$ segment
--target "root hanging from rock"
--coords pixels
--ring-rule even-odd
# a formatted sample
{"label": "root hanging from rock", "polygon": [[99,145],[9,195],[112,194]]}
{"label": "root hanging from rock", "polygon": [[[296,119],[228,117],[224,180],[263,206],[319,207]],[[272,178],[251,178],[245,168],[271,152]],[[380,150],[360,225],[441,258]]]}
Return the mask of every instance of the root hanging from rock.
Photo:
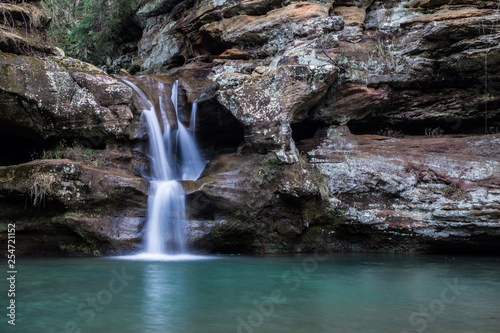
{"label": "root hanging from rock", "polygon": [[44,205],[46,196],[54,194],[53,185],[55,181],[55,176],[51,174],[45,173],[37,173],[32,174],[29,179],[30,184],[29,185],[29,193],[32,200],[33,207],[40,207],[43,202]]}

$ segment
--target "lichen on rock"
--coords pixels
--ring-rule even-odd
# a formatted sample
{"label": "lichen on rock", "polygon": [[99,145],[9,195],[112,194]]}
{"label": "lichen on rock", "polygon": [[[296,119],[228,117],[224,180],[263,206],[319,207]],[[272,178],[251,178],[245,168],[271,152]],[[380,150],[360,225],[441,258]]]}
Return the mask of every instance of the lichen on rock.
{"label": "lichen on rock", "polygon": [[[180,80],[179,117],[186,120],[195,101],[198,105],[197,137],[210,162],[199,180],[183,183],[187,194],[189,220],[185,224],[191,246],[199,252],[294,252],[318,250],[412,252],[450,251],[499,253],[499,172],[498,155],[500,123],[500,63],[498,3],[488,0],[423,0],[389,1],[382,0],[304,1],[271,0],[169,1],[158,0],[145,3],[136,16],[144,30],[134,62],[147,77],[129,78],[146,89],[156,105],[159,94],[170,94],[169,83]],[[118,171],[131,175],[148,169],[140,154],[140,141],[148,138],[140,129],[140,102],[132,101],[131,89],[94,67],[63,56],[38,58],[0,53],[0,117],[23,131],[23,140],[44,140],[51,145],[48,157],[75,157],[77,169],[103,176]],[[124,222],[118,226],[98,214],[76,211],[67,212],[63,197],[79,203],[96,197],[77,189],[90,186],[86,179],[62,179],[58,188],[45,185],[59,173],[42,172],[35,193],[46,189],[57,208],[52,215],[44,211],[44,217],[64,222],[65,230],[74,230],[83,239],[97,239],[96,244],[125,240],[137,245],[141,217],[139,209],[132,214],[120,214]],[[80,137],[87,139],[106,138],[89,151],[82,147],[56,143],[63,138],[77,142]],[[2,178],[6,194],[13,174],[11,169]],[[99,225],[119,227],[120,235],[110,230],[99,232]],[[108,209],[108,198],[94,199]],[[135,178],[119,177],[119,181],[135,183]],[[172,115],[168,121],[175,130],[176,120]],[[115,184],[105,191],[116,192]],[[135,185],[126,188],[137,194]],[[37,228],[31,219],[27,225]]]}

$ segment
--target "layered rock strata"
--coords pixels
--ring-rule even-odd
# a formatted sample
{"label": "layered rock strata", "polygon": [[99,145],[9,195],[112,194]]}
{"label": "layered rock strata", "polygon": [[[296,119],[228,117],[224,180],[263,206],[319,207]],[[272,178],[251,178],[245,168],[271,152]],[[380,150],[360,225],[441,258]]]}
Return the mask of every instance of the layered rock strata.
{"label": "layered rock strata", "polygon": [[0,239],[4,245],[7,241],[7,227],[11,222],[16,224],[16,254],[47,254],[96,255],[129,251],[140,245],[142,227],[145,221],[148,182],[140,176],[145,167],[145,160],[141,153],[141,129],[139,115],[132,99],[132,89],[94,66],[65,56],[56,49],[46,32],[50,19],[43,14],[35,1],[0,3],[3,20],[0,38],[0,136],[2,143],[0,158]]}
{"label": "layered rock strata", "polygon": [[[365,1],[180,1],[163,8],[157,0],[153,10],[145,6],[138,14],[145,28],[137,60],[144,72],[177,72],[184,68],[212,68],[208,75],[215,85],[214,98],[242,124],[246,135],[238,154],[223,156],[211,162],[201,179],[193,184],[187,184],[190,217],[193,221],[193,242],[201,249],[208,247],[214,251],[280,252],[332,248],[339,250],[410,251],[498,250],[498,164],[499,100],[499,7],[494,1]],[[294,187],[293,196],[277,185]]]}
{"label": "layered rock strata", "polygon": [[[150,78],[134,78],[157,100],[156,86],[162,81],[165,95],[174,79],[181,80],[181,118],[186,119],[195,100],[198,105],[198,140],[210,162],[199,180],[183,183],[187,194],[188,220],[185,226],[192,248],[200,252],[295,252],[331,249],[343,251],[435,252],[499,253],[500,201],[499,167],[500,97],[500,11],[496,1],[386,0],[299,1],[275,0],[200,0],[170,1],[149,1],[137,12],[137,20],[144,29],[134,64]],[[127,239],[120,243],[113,228],[123,228],[118,219],[107,220],[100,214],[94,224],[83,218],[77,225],[91,231],[102,251],[137,248],[144,219],[133,219],[144,214],[144,184],[134,177],[148,170],[139,150],[142,133],[137,108],[127,87],[95,68],[61,57],[30,58],[3,53],[0,57],[8,81],[1,81],[2,110],[20,137],[33,151],[41,141],[49,151],[46,157],[72,157],[66,144],[60,145],[61,138],[72,144],[104,137],[106,144],[94,145],[95,156],[77,147],[72,160],[43,163],[72,163],[96,175],[80,180],[87,190],[94,187],[86,180],[115,173],[137,203],[113,216],[126,217],[123,227]],[[46,168],[37,162],[11,166],[31,159],[13,154],[2,170],[1,196],[19,205],[31,195],[20,173],[14,174],[13,168]],[[59,209],[58,224],[66,213],[72,219],[80,213],[67,207],[55,186],[52,200],[45,200]],[[102,201],[107,210],[112,206],[83,191],[86,202]],[[64,171],[47,171],[48,179],[63,177]],[[31,87],[26,72],[41,73]],[[113,194],[119,189],[108,184],[105,190]],[[78,241],[86,244],[82,235],[76,231]],[[51,75],[63,83],[53,85]],[[104,232],[92,229],[99,224]]]}

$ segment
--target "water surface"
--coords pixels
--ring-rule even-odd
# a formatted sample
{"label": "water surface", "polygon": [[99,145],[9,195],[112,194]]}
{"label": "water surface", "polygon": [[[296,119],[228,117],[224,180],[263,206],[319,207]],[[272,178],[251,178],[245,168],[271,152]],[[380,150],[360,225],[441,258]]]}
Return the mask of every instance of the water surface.
{"label": "water surface", "polygon": [[[16,328],[9,327],[6,316],[0,325],[0,332],[186,332],[309,332],[500,332],[500,258],[348,254],[336,254],[330,257],[307,255],[281,256],[237,256],[138,258],[126,260],[122,258],[84,258],[18,259],[16,303],[17,307]],[[5,280],[1,289],[8,290]],[[2,291],[2,300],[6,300],[6,294]]]}

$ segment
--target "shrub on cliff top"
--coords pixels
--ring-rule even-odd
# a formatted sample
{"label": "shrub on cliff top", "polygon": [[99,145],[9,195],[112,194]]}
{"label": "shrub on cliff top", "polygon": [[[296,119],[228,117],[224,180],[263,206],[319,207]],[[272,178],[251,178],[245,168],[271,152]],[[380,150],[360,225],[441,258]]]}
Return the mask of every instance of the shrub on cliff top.
{"label": "shrub on cliff top", "polygon": [[107,58],[117,54],[121,45],[126,37],[121,34],[126,23],[131,21],[133,14],[148,0],[43,0],[42,5],[49,13],[52,18],[52,24],[49,32],[56,42],[68,55],[91,63],[100,64],[105,63]]}

